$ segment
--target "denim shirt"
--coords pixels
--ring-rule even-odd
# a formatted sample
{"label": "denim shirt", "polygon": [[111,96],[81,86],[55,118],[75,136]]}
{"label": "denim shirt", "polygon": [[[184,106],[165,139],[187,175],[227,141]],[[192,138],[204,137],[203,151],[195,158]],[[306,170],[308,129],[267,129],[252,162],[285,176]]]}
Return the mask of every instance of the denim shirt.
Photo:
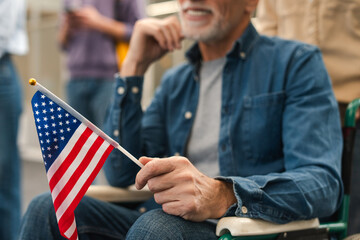
{"label": "denim shirt", "polygon": [[[301,43],[258,35],[254,27],[250,24],[244,33],[235,43],[231,51],[227,54],[223,74],[221,108],[220,135],[218,142],[220,175],[218,179],[233,183],[237,203],[230,207],[225,215],[233,215],[267,220],[282,223],[294,220],[329,216],[335,211],[341,202],[343,189],[340,174],[342,143],[339,115],[330,80],[324,65],[318,48]],[[189,62],[168,71],[156,92],[153,101],[144,113],[140,104],[143,82],[143,77],[117,77],[117,84],[113,101],[106,124],[106,132],[136,157],[145,156],[161,157],[177,155],[184,155],[188,139],[196,112],[199,91],[198,72],[201,62],[199,47],[196,43],[187,53]],[[114,151],[106,162],[104,169],[110,184],[121,187],[132,185],[139,168],[118,151]]]}

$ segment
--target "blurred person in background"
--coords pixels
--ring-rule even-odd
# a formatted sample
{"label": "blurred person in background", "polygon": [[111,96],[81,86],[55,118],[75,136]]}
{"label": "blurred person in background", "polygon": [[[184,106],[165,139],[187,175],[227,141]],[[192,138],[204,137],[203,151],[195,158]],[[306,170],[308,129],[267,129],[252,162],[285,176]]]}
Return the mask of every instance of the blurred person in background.
{"label": "blurred person in background", "polygon": [[[260,33],[271,36],[278,36],[282,38],[301,41],[318,46],[320,49],[327,69],[331,78],[335,95],[339,105],[341,120],[343,121],[348,103],[355,99],[360,97],[360,0],[291,0],[260,0],[256,14],[256,28]],[[355,146],[354,153],[354,158],[352,178],[352,183],[349,226],[349,234],[360,232],[360,193],[359,189],[360,177],[360,148]],[[360,144],[360,131],[358,130],[355,144]],[[356,129],[360,129],[359,120]]]}
{"label": "blurred person in background", "polygon": [[61,46],[65,51],[67,55],[67,64],[70,75],[66,90],[67,94],[68,103],[97,126],[101,128],[103,123],[106,110],[110,100],[111,92],[114,81],[114,74],[119,71],[116,50],[116,44],[121,41],[129,41],[135,21],[143,17],[144,15],[143,7],[140,1],[128,0],[64,0],[64,12],[61,18],[61,24],[59,32],[59,41]]}
{"label": "blurred person in background", "polygon": [[28,42],[26,30],[26,7],[25,0],[2,0],[0,3],[0,239],[12,240],[16,239],[18,228],[20,224],[21,210],[21,190],[20,183],[21,165],[17,143],[17,139],[19,120],[22,109],[22,92],[20,79],[10,55],[22,55],[27,53],[28,49]]}

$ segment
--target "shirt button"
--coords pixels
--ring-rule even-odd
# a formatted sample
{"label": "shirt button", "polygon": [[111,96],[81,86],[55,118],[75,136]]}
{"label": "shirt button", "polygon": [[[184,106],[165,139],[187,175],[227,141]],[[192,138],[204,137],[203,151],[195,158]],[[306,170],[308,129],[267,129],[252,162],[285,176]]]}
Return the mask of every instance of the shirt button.
{"label": "shirt button", "polygon": [[113,130],[115,131],[113,133],[115,137],[119,136],[119,130],[115,129],[117,130]]}
{"label": "shirt button", "polygon": [[244,205],[243,207],[242,205],[241,210],[243,214],[247,214],[248,210]]}
{"label": "shirt button", "polygon": [[141,209],[140,207],[138,211],[141,213],[145,213],[146,212],[146,208],[145,207],[141,207]]}
{"label": "shirt button", "polygon": [[124,87],[118,87],[117,92],[119,95],[125,94],[124,93],[125,91]]}
{"label": "shirt button", "polygon": [[117,129],[113,131],[113,135],[116,137],[120,136],[119,135],[119,129],[118,131]]}
{"label": "shirt button", "polygon": [[185,118],[187,119],[191,119],[192,117],[192,113],[189,111],[188,110],[185,114]]}
{"label": "shirt button", "polygon": [[132,87],[131,91],[133,92],[131,93],[137,94],[139,92],[139,88],[135,86],[133,87]]}
{"label": "shirt button", "polygon": [[246,53],[244,52],[240,52],[240,57],[243,59],[247,58],[246,57]]}

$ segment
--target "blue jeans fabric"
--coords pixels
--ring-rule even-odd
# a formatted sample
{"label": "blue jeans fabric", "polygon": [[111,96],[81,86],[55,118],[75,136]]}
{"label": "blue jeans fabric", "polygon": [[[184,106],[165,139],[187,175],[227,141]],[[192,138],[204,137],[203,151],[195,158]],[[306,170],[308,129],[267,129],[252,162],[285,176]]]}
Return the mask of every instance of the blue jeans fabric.
{"label": "blue jeans fabric", "polygon": [[111,99],[113,86],[114,84],[114,79],[94,78],[71,78],[67,85],[67,97],[69,105],[71,106],[99,128],[102,128],[106,113],[106,111]]}
{"label": "blue jeans fabric", "polygon": [[5,55],[0,60],[0,239],[4,239],[9,240],[16,239],[18,227],[20,223],[21,208],[20,189],[20,170],[21,168],[17,145],[17,138],[19,118],[22,110],[22,91],[18,75],[9,55]]}
{"label": "blue jeans fabric", "polygon": [[[160,209],[150,211],[142,215],[138,211],[129,209],[110,203],[104,202],[91,198],[85,196],[81,201],[75,211],[75,215],[79,237],[80,240],[96,239],[100,240],[125,239],[137,240],[135,239],[173,239],[205,239],[209,240],[218,238],[215,235],[215,224],[206,222],[198,223],[190,222],[178,217],[166,214]],[[40,240],[63,239],[59,232],[52,201],[49,193],[45,193],[37,197],[31,202],[22,222],[19,239],[24,240]]]}

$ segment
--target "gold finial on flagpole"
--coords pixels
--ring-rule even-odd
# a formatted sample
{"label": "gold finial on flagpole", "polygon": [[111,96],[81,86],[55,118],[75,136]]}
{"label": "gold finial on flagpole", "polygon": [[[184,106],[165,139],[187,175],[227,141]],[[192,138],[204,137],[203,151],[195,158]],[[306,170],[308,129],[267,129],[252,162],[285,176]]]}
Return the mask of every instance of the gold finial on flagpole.
{"label": "gold finial on flagpole", "polygon": [[34,78],[30,78],[29,80],[29,84],[33,86],[35,86],[37,82]]}

